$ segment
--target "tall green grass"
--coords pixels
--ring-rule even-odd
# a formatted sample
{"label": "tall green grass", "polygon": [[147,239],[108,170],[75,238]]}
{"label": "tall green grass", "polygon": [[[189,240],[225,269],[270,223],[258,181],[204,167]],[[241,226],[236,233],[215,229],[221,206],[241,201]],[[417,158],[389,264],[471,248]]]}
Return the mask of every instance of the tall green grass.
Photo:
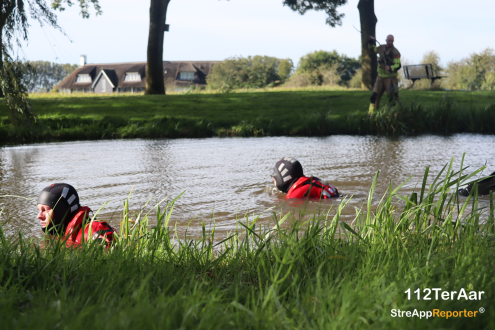
{"label": "tall green grass", "polygon": [[398,134],[433,133],[445,134],[463,132],[491,134],[495,133],[494,122],[495,124],[495,103],[490,104],[483,106],[462,107],[456,102],[450,98],[444,98],[438,102],[437,106],[425,106],[414,101],[410,106],[386,106],[372,116],[369,121],[369,126],[363,128],[371,133]]}
{"label": "tall green grass", "polygon": [[[90,242],[77,249],[66,249],[62,241],[48,240],[43,249],[26,236],[8,237],[0,230],[0,313],[4,328],[133,329],[139,328],[196,329],[364,329],[410,329],[425,328],[491,329],[495,324],[494,307],[495,287],[494,269],[495,227],[493,195],[488,208],[480,207],[476,192],[461,200],[453,193],[458,187],[469,183],[482,169],[469,174],[453,170],[450,162],[436,177],[430,178],[427,168],[421,187],[408,197],[400,193],[402,185],[390,187],[374,208],[374,189],[379,178],[377,172],[366,204],[356,211],[356,219],[351,223],[340,222],[340,216],[349,199],[344,199],[336,208],[317,214],[275,214],[271,225],[259,223],[259,218],[245,218],[239,221],[239,228],[225,237],[216,237],[214,223],[210,231],[202,224],[199,238],[179,237],[173,226],[173,207],[176,200],[130,215],[128,198],[124,203],[118,238],[114,247],[109,250]],[[485,291],[481,300],[427,300],[407,299],[406,291],[419,289],[440,288],[446,291]],[[391,309],[407,310],[478,311],[482,306],[487,311],[472,318],[423,318],[391,317]],[[151,226],[150,209],[155,209],[156,217]]]}

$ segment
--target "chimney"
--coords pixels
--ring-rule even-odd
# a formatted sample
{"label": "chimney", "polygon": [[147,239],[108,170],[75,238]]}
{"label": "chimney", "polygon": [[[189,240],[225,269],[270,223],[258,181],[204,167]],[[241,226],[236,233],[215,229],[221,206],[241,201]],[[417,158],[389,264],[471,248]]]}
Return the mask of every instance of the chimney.
{"label": "chimney", "polygon": [[80,58],[80,67],[82,67],[87,64],[87,55],[81,55]]}

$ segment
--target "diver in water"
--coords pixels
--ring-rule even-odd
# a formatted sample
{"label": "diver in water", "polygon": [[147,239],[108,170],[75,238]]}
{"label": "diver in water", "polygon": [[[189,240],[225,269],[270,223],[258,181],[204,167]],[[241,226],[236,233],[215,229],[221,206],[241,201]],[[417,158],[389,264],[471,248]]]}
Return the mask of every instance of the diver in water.
{"label": "diver in water", "polygon": [[[495,172],[493,172],[489,177],[478,182],[478,195],[489,195],[492,190],[495,194]],[[474,183],[472,183],[465,188],[459,189],[458,193],[459,195],[467,197],[470,193],[474,185]]]}
{"label": "diver in water", "polygon": [[114,230],[110,225],[103,221],[94,220],[91,222],[89,216],[90,208],[80,205],[77,191],[71,185],[63,183],[55,183],[43,189],[39,197],[37,206],[39,212],[37,217],[44,232],[54,236],[65,237],[67,246],[75,246],[80,245],[83,239],[83,229],[84,231],[84,241],[97,240],[103,243],[108,247],[114,242]]}
{"label": "diver in water", "polygon": [[281,191],[287,194],[286,199],[297,198],[326,199],[328,198],[339,197],[338,190],[330,184],[326,183],[315,177],[304,177],[302,165],[295,159],[286,157],[278,161],[275,165],[273,172],[271,176],[275,186]]}

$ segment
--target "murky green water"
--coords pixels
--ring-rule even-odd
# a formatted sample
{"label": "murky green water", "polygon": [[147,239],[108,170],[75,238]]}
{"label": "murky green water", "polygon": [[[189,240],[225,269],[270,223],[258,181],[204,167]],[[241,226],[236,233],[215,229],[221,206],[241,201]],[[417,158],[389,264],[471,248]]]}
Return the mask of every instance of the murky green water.
{"label": "murky green water", "polygon": [[[0,147],[0,195],[16,195],[36,199],[42,188],[56,182],[68,182],[78,190],[82,204],[97,209],[104,203],[110,201],[101,216],[117,226],[123,201],[132,189],[131,205],[136,211],[150,199],[154,202],[167,196],[174,197],[187,190],[175,208],[172,223],[177,223],[181,233],[189,221],[194,228],[203,220],[211,224],[214,215],[217,230],[224,233],[235,227],[236,212],[239,218],[247,212],[258,214],[271,207],[294,211],[294,206],[283,202],[284,195],[274,190],[269,175],[275,162],[283,156],[293,156],[302,163],[306,175],[314,175],[336,186],[342,194],[354,195],[350,205],[360,207],[365,200],[375,172],[380,170],[380,179],[376,195],[384,194],[390,179],[395,185],[415,175],[405,191],[409,192],[419,185],[426,166],[431,166],[430,174],[435,175],[454,156],[458,168],[463,152],[467,153],[465,163],[474,169],[486,164],[488,174],[495,170],[495,136],[461,134],[446,137],[430,136],[394,138],[363,136],[334,136],[323,138],[285,137],[263,138],[221,138],[166,140],[125,140],[53,143]],[[37,218],[35,202],[17,198],[0,198],[0,207],[4,208],[0,221],[12,220],[4,226],[10,234],[20,229],[32,236],[40,236],[41,232]],[[324,201],[323,208],[339,203],[340,199]],[[352,219],[355,212],[351,206],[346,212],[345,219]],[[318,203],[310,203],[309,210],[318,210]]]}

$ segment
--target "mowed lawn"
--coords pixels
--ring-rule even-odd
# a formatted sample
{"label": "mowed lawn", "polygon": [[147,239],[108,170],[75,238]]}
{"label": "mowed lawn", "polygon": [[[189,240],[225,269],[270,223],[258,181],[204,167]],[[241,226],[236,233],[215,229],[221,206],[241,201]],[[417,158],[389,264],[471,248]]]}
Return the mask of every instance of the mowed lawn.
{"label": "mowed lawn", "polygon": [[[250,120],[261,117],[277,120],[297,114],[301,115],[305,113],[311,114],[322,111],[341,116],[356,113],[364,114],[368,111],[370,92],[353,90],[333,91],[317,90],[309,91],[284,91],[254,92],[219,94],[179,94],[160,96],[130,95],[121,96],[67,97],[39,98],[35,96],[30,99],[34,112],[41,118],[62,116],[91,117],[95,118],[107,116],[115,116],[129,120],[147,120],[156,116],[167,116],[180,118],[235,121]],[[447,97],[464,107],[479,106],[484,106],[495,102],[495,92],[448,92],[426,91],[411,91],[405,90],[400,93],[402,103],[406,105],[414,102],[432,106]],[[8,112],[6,104],[3,99],[0,103],[0,117],[7,119]],[[386,96],[382,100],[382,105],[387,103]]]}

